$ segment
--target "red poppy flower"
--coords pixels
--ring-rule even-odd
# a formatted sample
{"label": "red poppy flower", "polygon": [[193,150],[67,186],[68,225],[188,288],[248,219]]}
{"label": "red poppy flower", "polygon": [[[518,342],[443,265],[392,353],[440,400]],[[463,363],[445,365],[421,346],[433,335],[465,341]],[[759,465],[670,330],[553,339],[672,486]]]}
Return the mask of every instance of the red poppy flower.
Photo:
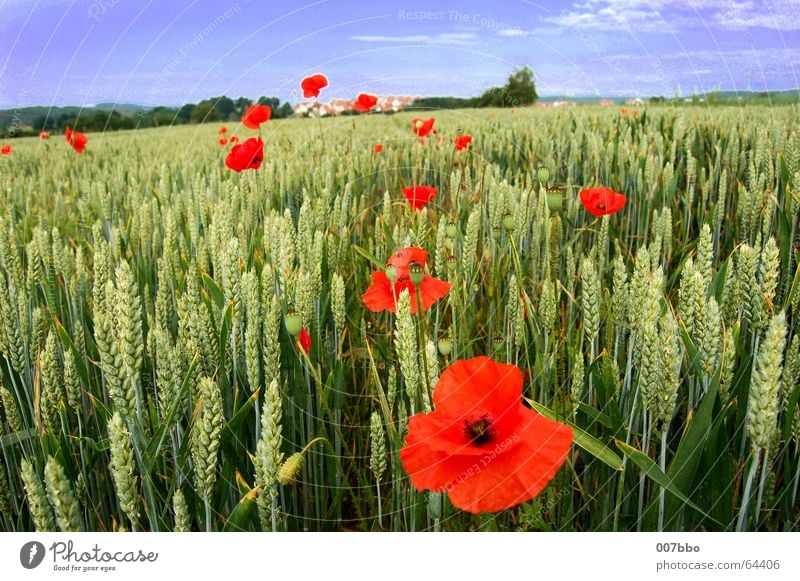
{"label": "red poppy flower", "polygon": [[638,111],[635,110],[631,112],[632,116],[636,117],[637,115],[638,117]]}
{"label": "red poppy flower", "polygon": [[469,135],[459,135],[454,139],[454,143],[457,151],[462,151],[468,147],[472,140],[472,137]]}
{"label": "red poppy flower", "polygon": [[328,79],[324,74],[318,73],[303,79],[300,85],[303,90],[303,98],[319,97],[320,90],[328,86]]}
{"label": "red poppy flower", "polygon": [[371,276],[373,282],[362,296],[362,300],[371,311],[378,312],[385,310],[396,312],[396,300],[403,290],[408,290],[410,298],[411,313],[417,313],[417,301],[416,290],[419,289],[423,311],[427,311],[437,300],[445,296],[450,291],[450,284],[425,273],[418,287],[413,284],[410,279],[410,266],[415,263],[425,268],[427,253],[424,249],[416,247],[407,247],[397,251],[388,259],[388,265],[393,266],[395,271],[395,278],[393,282],[389,281],[385,271],[374,272]]}
{"label": "red poppy flower", "polygon": [[626,204],[626,196],[607,187],[600,186],[581,190],[579,194],[581,202],[587,210],[596,217],[614,213],[622,209]]}
{"label": "red poppy flower", "polygon": [[433,127],[435,122],[435,118],[431,118],[426,120],[416,118],[412,120],[412,128],[415,134],[419,137],[425,137],[433,131]]}
{"label": "red poppy flower", "polygon": [[12,146],[10,145],[4,145],[0,150],[0,154],[5,155],[10,155],[12,152]]}
{"label": "red poppy flower", "polygon": [[39,131],[39,137],[41,140],[45,140],[49,139],[49,132],[45,131],[41,131],[40,133]]}
{"label": "red poppy flower", "polygon": [[298,336],[298,343],[300,347],[304,350],[306,354],[310,354],[312,344],[312,340],[309,334],[304,326],[303,326]]}
{"label": "red poppy flower", "polygon": [[218,142],[220,146],[224,146],[227,145],[229,140],[226,138],[220,138],[218,141]]}
{"label": "red poppy flower", "polygon": [[232,144],[237,143],[240,141],[238,137],[234,135],[230,137],[229,142]]}
{"label": "red poppy flower", "polygon": [[621,108],[620,111],[621,115],[623,116],[627,115],[628,111],[626,108]]}
{"label": "red poppy flower", "polygon": [[545,487],[565,461],[573,439],[572,430],[567,426],[550,420],[525,407],[521,401],[523,380],[519,367],[496,362],[487,357],[457,361],[444,371],[433,392],[434,411],[410,417],[405,447],[400,451],[400,459],[414,486],[419,490],[447,491],[453,506],[472,513],[501,511],[533,498]]}
{"label": "red poppy flower", "polygon": [[383,145],[379,143],[374,145],[373,150],[375,153],[379,153],[383,151]]}
{"label": "red poppy flower", "polygon": [[77,153],[82,154],[88,142],[88,138],[82,133],[77,131],[74,131],[68,127],[66,127],[66,140],[72,147]]}
{"label": "red poppy flower", "polygon": [[218,135],[223,135],[227,133],[227,127],[223,126],[217,131]]}
{"label": "red poppy flower", "polygon": [[371,110],[377,103],[377,96],[370,94],[364,93],[360,93],[354,103],[354,107],[356,111],[363,112],[367,112]]}
{"label": "red poppy flower", "polygon": [[410,206],[416,211],[420,211],[437,195],[438,191],[436,188],[429,186],[412,186],[402,190],[402,192],[408,201]]}
{"label": "red poppy flower", "polygon": [[235,171],[240,172],[247,169],[259,169],[264,158],[264,144],[261,138],[251,138],[240,144],[233,146],[226,158],[226,166]]}
{"label": "red poppy flower", "polygon": [[249,107],[242,118],[242,122],[244,126],[250,129],[259,129],[260,125],[268,121],[271,116],[271,110],[269,106],[256,104]]}

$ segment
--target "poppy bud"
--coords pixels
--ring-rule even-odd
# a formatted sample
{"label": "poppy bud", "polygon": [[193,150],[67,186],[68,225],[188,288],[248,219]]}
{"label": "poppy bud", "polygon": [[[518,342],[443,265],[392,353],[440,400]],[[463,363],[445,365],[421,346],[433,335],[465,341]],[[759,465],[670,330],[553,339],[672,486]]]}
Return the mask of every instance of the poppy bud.
{"label": "poppy bud", "polygon": [[299,473],[302,466],[303,459],[303,455],[301,452],[297,452],[289,457],[281,466],[278,473],[278,480],[281,485],[287,485],[292,483]]}
{"label": "poppy bud", "polygon": [[549,210],[555,212],[564,209],[564,195],[560,192],[556,192],[554,193],[547,193],[547,203]]}
{"label": "poppy bud", "polygon": [[543,185],[547,185],[549,181],[550,176],[550,172],[548,168],[543,166],[538,169],[537,175],[539,182]]}
{"label": "poppy bud", "polygon": [[453,222],[449,222],[447,225],[446,230],[446,234],[448,238],[455,238],[457,234],[458,228],[457,230],[457,225]]}
{"label": "poppy bud", "polygon": [[500,351],[504,348],[505,344],[504,338],[500,334],[495,334],[492,340],[493,347],[496,352]]}
{"label": "poppy bud", "polygon": [[297,337],[300,332],[302,328],[302,319],[299,313],[292,311],[288,311],[285,318],[285,323],[287,331],[294,337]]}
{"label": "poppy bud", "polygon": [[454,272],[456,270],[457,264],[457,260],[456,256],[452,255],[451,255],[447,257],[446,265],[447,263],[447,268],[450,272]]}
{"label": "poppy bud", "polygon": [[409,267],[409,277],[411,282],[417,287],[422,281],[424,277],[424,270],[422,265],[418,263],[412,263]]}
{"label": "poppy bud", "polygon": [[446,238],[445,241],[445,245],[446,249],[450,252],[452,252],[454,248],[454,240],[450,238]]}
{"label": "poppy bud", "polygon": [[503,217],[502,223],[504,228],[508,231],[511,231],[514,226],[514,220],[512,215],[510,212],[506,212]]}
{"label": "poppy bud", "polygon": [[397,277],[397,271],[396,266],[390,264],[385,267],[385,273],[390,283],[394,283]]}
{"label": "poppy bud", "polygon": [[448,335],[443,335],[438,342],[438,349],[441,355],[446,357],[450,355],[452,351],[452,340]]}
{"label": "poppy bud", "polygon": [[502,232],[499,226],[494,226],[493,228],[492,235],[495,240],[499,240],[501,238]]}

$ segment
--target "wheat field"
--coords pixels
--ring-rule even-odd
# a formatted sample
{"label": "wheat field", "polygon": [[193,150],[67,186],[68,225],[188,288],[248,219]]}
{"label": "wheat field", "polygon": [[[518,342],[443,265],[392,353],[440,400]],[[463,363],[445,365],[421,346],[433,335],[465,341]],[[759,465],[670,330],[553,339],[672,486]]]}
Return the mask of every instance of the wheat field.
{"label": "wheat field", "polygon": [[[796,107],[648,107],[626,116],[611,106],[432,112],[439,134],[422,142],[412,133],[412,113],[271,121],[260,128],[266,156],[259,170],[236,173],[226,168],[217,123],[90,135],[86,152],[78,156],[61,137],[15,140],[13,154],[0,159],[0,531],[343,531],[509,531],[800,530],[797,498],[800,473],[800,330],[794,318],[800,299],[796,257],[800,249],[800,109]],[[431,390],[449,364],[481,355],[522,369],[526,406],[571,427],[575,439],[565,462],[539,496],[510,509],[472,514],[454,507],[445,492],[417,491],[399,459],[410,416],[431,410]],[[450,291],[425,312],[371,312],[361,300],[374,273],[402,246],[426,249],[428,273],[450,283]],[[628,196],[623,210],[597,219],[580,204],[578,190],[602,184]],[[400,191],[423,183],[439,191],[423,212],[412,211]],[[457,152],[451,140],[460,133],[474,137],[469,147]],[[309,351],[294,337],[299,324],[311,340]],[[231,124],[229,133],[248,138],[256,132]]]}

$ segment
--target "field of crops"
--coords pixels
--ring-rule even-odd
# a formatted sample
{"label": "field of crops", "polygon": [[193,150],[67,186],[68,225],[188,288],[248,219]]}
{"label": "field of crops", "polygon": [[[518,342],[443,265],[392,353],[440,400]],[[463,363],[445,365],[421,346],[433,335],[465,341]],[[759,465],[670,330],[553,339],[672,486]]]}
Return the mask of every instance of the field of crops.
{"label": "field of crops", "polygon": [[[800,253],[800,110],[796,108],[650,108],[623,115],[618,109],[590,107],[434,112],[436,132],[421,140],[412,130],[412,113],[275,121],[260,125],[266,153],[259,169],[231,172],[215,124],[90,135],[82,156],[59,137],[16,140],[0,166],[0,530],[467,531],[800,530],[797,498],[800,473],[800,339],[796,250]],[[534,498],[502,510],[491,509],[493,490],[465,505],[471,478],[452,488],[431,490],[410,479],[401,449],[410,444],[408,419],[446,406],[435,385],[448,368],[481,355],[520,368],[524,406],[571,428],[573,443]],[[368,309],[363,296],[382,273],[439,282],[440,296],[402,292],[386,310]],[[582,205],[578,191],[604,185],[628,196],[624,207],[598,219]],[[413,211],[401,190],[423,184],[439,191],[421,211]],[[487,415],[465,424],[475,447],[493,438]],[[390,257],[403,259],[405,247],[425,249],[409,267],[385,268]],[[231,124],[227,131],[244,141],[258,132]],[[472,142],[457,150],[453,138],[471,134]]]}

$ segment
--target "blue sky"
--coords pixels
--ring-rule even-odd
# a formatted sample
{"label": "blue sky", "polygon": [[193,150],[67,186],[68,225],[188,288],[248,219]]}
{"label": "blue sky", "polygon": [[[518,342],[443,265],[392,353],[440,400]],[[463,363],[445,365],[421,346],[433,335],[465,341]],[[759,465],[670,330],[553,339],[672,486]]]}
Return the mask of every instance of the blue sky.
{"label": "blue sky", "polygon": [[146,0],[0,0],[0,107],[130,102],[150,105],[192,102],[218,95],[257,97],[264,94],[294,101],[300,79],[318,70],[327,74],[332,84],[323,96],[351,98],[361,91],[388,94],[471,96],[502,82],[518,66],[529,65],[535,70],[540,94],[672,96],[678,84],[684,94],[718,88],[728,90],[800,88],[800,0],[739,1],[699,0],[584,0],[573,2],[503,0],[499,1],[273,0],[198,0],[181,2]]}

